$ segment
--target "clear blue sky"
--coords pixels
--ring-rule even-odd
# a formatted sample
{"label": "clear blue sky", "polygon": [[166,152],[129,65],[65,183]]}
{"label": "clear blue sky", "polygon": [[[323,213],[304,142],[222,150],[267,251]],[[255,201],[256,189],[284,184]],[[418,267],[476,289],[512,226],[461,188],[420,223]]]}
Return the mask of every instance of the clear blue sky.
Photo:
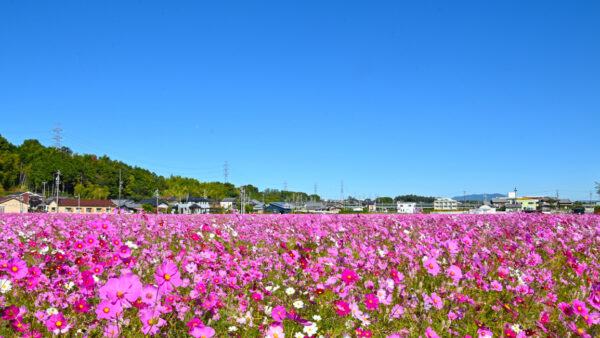
{"label": "clear blue sky", "polygon": [[281,188],[311,192],[316,182],[320,194],[332,198],[340,197],[340,180],[344,179],[345,195],[369,197],[414,193],[449,197],[466,193],[505,192],[517,187],[522,194],[552,194],[585,200],[600,177],[600,2],[596,1],[318,1],[84,1],[11,1],[0,1],[0,133],[15,144],[31,137],[51,146],[51,130],[60,121],[65,144],[77,152],[102,154],[164,174],[191,176],[204,181],[223,180],[223,161],[229,161],[231,183]]}

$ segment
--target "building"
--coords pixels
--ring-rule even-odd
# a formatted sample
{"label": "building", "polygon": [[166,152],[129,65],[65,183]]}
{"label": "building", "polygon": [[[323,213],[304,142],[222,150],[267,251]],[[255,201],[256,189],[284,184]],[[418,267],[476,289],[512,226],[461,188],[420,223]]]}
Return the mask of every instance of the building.
{"label": "building", "polygon": [[158,209],[159,212],[166,212],[169,206],[167,202],[165,200],[161,199],[158,200],[158,206],[157,203],[157,199],[155,198],[150,198],[148,199],[143,199],[139,201],[139,204],[143,207],[144,204],[147,204],[153,207],[154,209]]}
{"label": "building", "polygon": [[531,198],[527,197],[517,198],[517,202],[520,206],[521,211],[537,211],[538,204],[538,200],[536,199]]}
{"label": "building", "polygon": [[477,208],[473,209],[470,210],[470,213],[473,214],[491,214],[496,213],[496,208],[489,206],[491,205],[484,204]]}
{"label": "building", "polygon": [[225,198],[221,200],[220,203],[221,208],[228,210],[229,210],[233,209],[233,205],[235,200],[235,198]]}
{"label": "building", "polygon": [[0,213],[28,213],[29,205],[15,196],[9,196],[7,197],[0,198]]}
{"label": "building", "polygon": [[264,209],[265,214],[266,213],[283,214],[291,213],[292,211],[291,205],[289,203],[273,202],[269,203]]}
{"label": "building", "polygon": [[123,213],[135,213],[143,210],[141,204],[136,202],[132,200],[126,199],[119,200],[117,199],[113,199],[112,201],[116,206],[116,208],[121,209],[122,214]]}
{"label": "building", "polygon": [[457,210],[458,208],[458,202],[452,199],[448,198],[437,198],[434,202],[434,209],[437,210]]}
{"label": "building", "polygon": [[397,211],[398,213],[402,213],[413,214],[417,212],[416,202],[406,202],[398,201],[397,204]]}
{"label": "building", "polygon": [[59,213],[87,213],[91,214],[104,213],[109,213],[117,206],[110,200],[77,199],[69,198],[58,199],[58,203],[57,204],[56,199],[52,200],[48,205],[49,212],[57,212],[57,207]]}

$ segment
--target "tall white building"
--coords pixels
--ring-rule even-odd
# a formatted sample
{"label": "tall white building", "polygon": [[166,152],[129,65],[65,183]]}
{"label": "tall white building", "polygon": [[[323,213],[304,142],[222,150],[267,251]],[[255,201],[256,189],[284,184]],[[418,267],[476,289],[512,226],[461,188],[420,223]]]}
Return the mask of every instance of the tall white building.
{"label": "tall white building", "polygon": [[434,202],[434,209],[439,210],[457,210],[458,208],[458,202],[452,199],[448,198],[437,198]]}
{"label": "tall white building", "polygon": [[417,209],[416,206],[416,202],[404,202],[398,201],[397,204],[397,209],[398,213],[404,213],[411,214],[416,213]]}

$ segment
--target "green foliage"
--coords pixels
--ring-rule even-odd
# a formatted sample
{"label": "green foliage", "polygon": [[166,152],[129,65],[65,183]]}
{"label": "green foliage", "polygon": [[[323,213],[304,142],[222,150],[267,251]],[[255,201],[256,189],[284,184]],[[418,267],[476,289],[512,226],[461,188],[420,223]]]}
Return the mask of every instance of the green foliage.
{"label": "green foliage", "polygon": [[407,195],[403,195],[397,196],[394,199],[395,202],[401,201],[406,202],[415,202],[428,203],[432,203],[435,201],[435,197],[428,197],[411,194]]}
{"label": "green foliage", "polygon": [[[47,196],[53,189],[56,171],[61,170],[61,194],[74,196],[79,195],[83,198],[104,199],[117,197],[119,192],[119,171],[121,171],[123,182],[122,198],[130,198],[136,200],[153,197],[157,188],[162,196],[172,196],[183,198],[190,196],[197,196],[218,200],[229,197],[236,198],[240,197],[240,190],[230,183],[214,182],[201,182],[197,179],[178,176],[163,177],[143,168],[128,165],[119,161],[112,160],[107,156],[99,156],[88,154],[78,154],[66,147],[58,149],[43,146],[36,140],[25,140],[21,146],[13,145],[0,135],[0,192],[11,190],[25,189],[41,191],[45,182]],[[283,191],[268,189],[262,192],[255,186],[245,184],[244,189],[248,198],[268,202],[303,200],[321,200],[317,194],[309,196],[304,192]]]}
{"label": "green foliage", "polygon": [[156,211],[156,210],[151,204],[145,203],[143,205],[142,203],[142,208],[145,212],[150,213],[155,213]]}

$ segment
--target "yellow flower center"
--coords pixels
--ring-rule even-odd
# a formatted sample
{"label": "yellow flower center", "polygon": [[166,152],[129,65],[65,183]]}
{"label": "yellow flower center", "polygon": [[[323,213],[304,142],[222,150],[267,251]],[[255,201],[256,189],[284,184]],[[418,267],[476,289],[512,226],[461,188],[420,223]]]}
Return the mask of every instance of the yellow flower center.
{"label": "yellow flower center", "polygon": [[149,299],[153,298],[152,297],[152,294],[150,293],[149,293],[145,296]]}
{"label": "yellow flower center", "polygon": [[14,272],[17,272],[18,271],[18,267],[14,266],[10,269]]}
{"label": "yellow flower center", "polygon": [[106,313],[107,313],[111,310],[107,307],[106,307],[102,310]]}
{"label": "yellow flower center", "polygon": [[122,298],[124,293],[120,291],[117,293],[117,296],[120,298]]}
{"label": "yellow flower center", "polygon": [[578,327],[577,331],[580,335],[581,334],[584,332],[583,329],[579,328]]}
{"label": "yellow flower center", "polygon": [[57,328],[58,327],[62,326],[62,322],[61,321],[57,321],[56,324]]}
{"label": "yellow flower center", "polygon": [[278,338],[278,334],[276,333],[274,333],[273,336],[274,338]]}
{"label": "yellow flower center", "polygon": [[164,279],[168,281],[172,278],[171,277],[169,274],[164,274]]}

